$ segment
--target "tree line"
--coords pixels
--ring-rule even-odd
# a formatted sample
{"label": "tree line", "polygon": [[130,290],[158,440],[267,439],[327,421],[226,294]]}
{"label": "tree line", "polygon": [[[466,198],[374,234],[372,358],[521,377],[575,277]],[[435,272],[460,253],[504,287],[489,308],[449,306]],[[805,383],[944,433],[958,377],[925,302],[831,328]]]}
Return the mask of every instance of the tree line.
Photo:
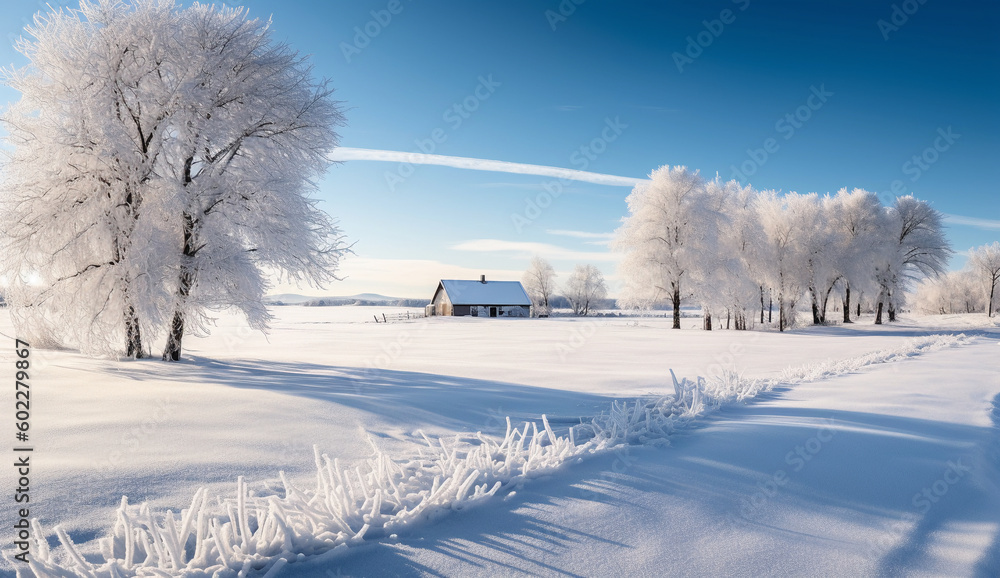
{"label": "tree line", "polygon": [[[624,255],[618,269],[625,286],[617,304],[623,308],[650,308],[666,303],[673,309],[673,328],[680,329],[682,301],[702,306],[704,329],[713,328],[713,320],[722,316],[737,329],[749,329],[757,323],[771,323],[775,306],[778,328],[782,331],[795,325],[798,306],[808,304],[814,324],[824,324],[831,309],[840,309],[845,324],[860,316],[863,302],[874,311],[876,324],[895,320],[914,281],[941,276],[953,251],[943,233],[942,215],[927,203],[910,196],[900,196],[889,206],[883,206],[875,193],[861,189],[842,189],[834,195],[804,194],[757,190],[734,181],[708,180],[684,166],[663,166],[651,172],[649,181],[638,184],[627,198],[629,211],[611,246]],[[530,294],[540,299],[538,266],[534,262],[524,278]]]}
{"label": "tree line", "polygon": [[985,312],[992,318],[1000,309],[1000,300],[997,295],[1000,284],[1000,241],[970,249],[968,262],[963,270],[950,272],[937,278],[924,280],[916,289],[915,305],[923,312],[933,314],[978,313]]}
{"label": "tree line", "polygon": [[625,253],[619,269],[625,283],[622,301],[639,307],[666,298],[674,308],[673,328],[680,328],[680,302],[688,298],[703,306],[706,330],[712,327],[712,317],[724,313],[733,319],[737,329],[747,329],[758,317],[764,323],[765,297],[777,305],[779,331],[796,325],[796,309],[802,299],[808,299],[814,325],[825,323],[832,299],[840,299],[845,323],[852,322],[851,314],[865,298],[873,304],[876,324],[881,324],[885,314],[891,322],[905,302],[907,288],[914,279],[938,276],[944,271],[952,251],[942,229],[942,215],[925,202],[903,195],[886,208],[872,191],[841,189],[835,196],[759,191],[734,181],[707,180],[688,168],[663,166],[652,172],[649,181],[637,185],[627,199],[630,213],[617,233],[612,247]]}

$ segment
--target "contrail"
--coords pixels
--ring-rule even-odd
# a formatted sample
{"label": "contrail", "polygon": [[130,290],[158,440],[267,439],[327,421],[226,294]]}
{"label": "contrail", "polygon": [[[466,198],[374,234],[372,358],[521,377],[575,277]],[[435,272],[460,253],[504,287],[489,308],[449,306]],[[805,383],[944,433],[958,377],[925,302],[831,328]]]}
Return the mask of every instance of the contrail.
{"label": "contrail", "polygon": [[1000,220],[993,220],[949,214],[944,214],[944,222],[949,224],[970,226],[989,230],[991,229],[996,230],[1000,229]]}
{"label": "contrail", "polygon": [[568,180],[587,182],[604,185],[633,187],[640,182],[648,182],[643,179],[597,173],[572,169],[493,160],[407,152],[344,147],[334,149],[329,158],[334,161],[362,160],[445,166],[464,169],[544,176]]}

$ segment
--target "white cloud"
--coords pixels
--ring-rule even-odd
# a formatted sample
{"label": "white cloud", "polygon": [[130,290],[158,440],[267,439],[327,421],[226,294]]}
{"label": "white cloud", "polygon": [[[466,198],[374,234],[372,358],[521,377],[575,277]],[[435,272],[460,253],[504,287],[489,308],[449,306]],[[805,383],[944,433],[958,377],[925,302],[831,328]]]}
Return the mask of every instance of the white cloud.
{"label": "white cloud", "polygon": [[948,214],[944,214],[944,222],[953,225],[961,225],[990,230],[1000,230],[1000,220],[994,220]]}
{"label": "white cloud", "polygon": [[622,256],[609,252],[589,252],[577,251],[545,243],[510,241],[494,239],[477,239],[465,241],[451,247],[455,250],[477,252],[510,252],[517,253],[526,258],[537,254],[547,259],[583,262],[614,262],[619,260]]}
{"label": "white cloud", "polygon": [[535,175],[614,186],[623,186],[632,187],[647,180],[643,179],[597,173],[572,169],[484,159],[381,150],[346,147],[341,147],[334,150],[329,157],[332,161],[341,161],[362,160],[445,166],[474,170]]}
{"label": "white cloud", "polygon": [[597,233],[572,230],[554,230],[550,229],[545,232],[551,235],[565,236],[586,239],[613,239],[615,234],[613,233]]}

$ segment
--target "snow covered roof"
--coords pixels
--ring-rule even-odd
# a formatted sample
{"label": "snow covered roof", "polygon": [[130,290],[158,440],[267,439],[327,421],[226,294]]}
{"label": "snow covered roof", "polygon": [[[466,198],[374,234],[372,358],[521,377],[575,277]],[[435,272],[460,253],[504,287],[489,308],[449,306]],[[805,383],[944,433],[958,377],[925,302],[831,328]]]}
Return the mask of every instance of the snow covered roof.
{"label": "snow covered roof", "polygon": [[483,282],[476,280],[441,280],[440,285],[444,288],[452,305],[519,305],[530,306],[531,302],[520,282],[516,281],[489,281]]}

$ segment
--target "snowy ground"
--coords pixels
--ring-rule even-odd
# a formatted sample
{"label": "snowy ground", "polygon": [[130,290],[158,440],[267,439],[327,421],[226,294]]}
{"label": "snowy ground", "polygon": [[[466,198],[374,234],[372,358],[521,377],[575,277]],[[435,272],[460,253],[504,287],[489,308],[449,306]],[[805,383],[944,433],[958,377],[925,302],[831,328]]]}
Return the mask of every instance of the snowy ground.
{"label": "snowy ground", "polygon": [[[435,437],[477,431],[503,437],[507,415],[517,422],[547,415],[557,432],[608,409],[612,400],[674,393],[668,370],[681,377],[716,376],[733,367],[747,377],[776,378],[788,367],[857,358],[874,351],[903,347],[917,336],[966,333],[969,342],[833,377],[777,388],[741,405],[727,406],[673,435],[670,448],[628,446],[502,491],[479,506],[450,513],[398,535],[355,546],[331,560],[287,564],[282,576],[371,575],[606,575],[627,573],[694,575],[1000,575],[1000,330],[979,316],[925,317],[879,327],[864,319],[858,325],[800,329],[790,333],[669,330],[669,318],[435,319],[375,324],[371,314],[406,310],[362,307],[278,307],[275,327],[267,337],[244,330],[236,318],[223,318],[210,338],[188,340],[189,359],[174,366],[151,360],[120,362],[94,360],[69,352],[32,352],[32,512],[49,532],[60,523],[91,562],[101,562],[97,540],[110,530],[122,495],[164,510],[186,508],[199,486],[224,497],[233,493],[237,476],[244,476],[256,495],[276,494],[280,469],[301,486],[314,485],[313,443],[345,465],[365,459],[375,445],[393,457],[412,457],[423,442],[417,429]],[[6,495],[12,495],[13,471],[1,475]],[[0,333],[13,335],[6,313],[0,313]],[[3,527],[12,527],[13,502],[4,509]],[[0,356],[0,365],[12,367],[13,356],[7,348]],[[12,542],[9,532],[1,546],[8,553]]]}

